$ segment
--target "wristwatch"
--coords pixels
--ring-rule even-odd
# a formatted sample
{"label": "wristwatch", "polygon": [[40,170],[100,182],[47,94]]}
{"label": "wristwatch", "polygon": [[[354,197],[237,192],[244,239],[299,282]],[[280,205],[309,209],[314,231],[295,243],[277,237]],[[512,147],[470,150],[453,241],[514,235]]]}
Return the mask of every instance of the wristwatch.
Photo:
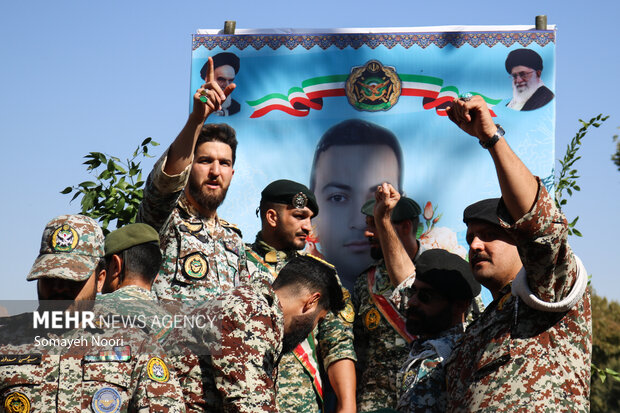
{"label": "wristwatch", "polygon": [[498,124],[494,124],[497,128],[496,132],[490,139],[486,140],[479,140],[480,145],[485,149],[489,149],[493,147],[501,137],[503,137],[505,133],[504,129]]}

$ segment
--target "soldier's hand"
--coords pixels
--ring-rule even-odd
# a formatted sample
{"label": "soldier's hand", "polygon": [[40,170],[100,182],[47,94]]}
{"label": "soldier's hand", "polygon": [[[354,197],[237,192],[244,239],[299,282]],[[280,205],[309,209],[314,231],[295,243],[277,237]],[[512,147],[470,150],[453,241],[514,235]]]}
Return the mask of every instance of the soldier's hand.
{"label": "soldier's hand", "polygon": [[377,187],[375,194],[375,199],[376,201],[374,209],[374,216],[375,220],[385,219],[389,219],[392,211],[400,199],[400,194],[390,183],[384,183]]}
{"label": "soldier's hand", "polygon": [[213,61],[211,57],[209,57],[207,75],[205,79],[205,83],[198,89],[194,95],[193,114],[204,122],[211,113],[221,110],[221,105],[235,88],[237,86],[233,83],[229,84],[223,91],[215,80]]}
{"label": "soldier's hand", "polygon": [[456,99],[452,102],[451,106],[446,109],[446,112],[451,121],[457,125],[467,133],[483,141],[491,138],[496,133],[497,128],[493,121],[487,104],[481,96],[477,95],[468,100],[460,99]]}

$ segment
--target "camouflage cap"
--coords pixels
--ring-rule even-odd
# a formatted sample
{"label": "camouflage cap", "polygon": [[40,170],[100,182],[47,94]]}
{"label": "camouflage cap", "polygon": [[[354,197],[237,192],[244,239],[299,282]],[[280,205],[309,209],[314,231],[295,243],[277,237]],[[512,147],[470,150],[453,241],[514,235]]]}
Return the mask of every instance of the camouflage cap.
{"label": "camouflage cap", "polygon": [[42,235],[40,251],[27,277],[28,281],[44,278],[57,278],[75,281],[83,281],[89,278],[95,269],[98,262],[104,255],[104,238],[102,230],[93,219],[82,215],[62,215],[50,221],[46,226]]}
{"label": "camouflage cap", "polygon": [[108,234],[105,239],[105,256],[116,254],[134,246],[146,243],[156,243],[159,247],[159,233],[149,225],[142,223],[136,223],[127,225]]}
{"label": "camouflage cap", "polygon": [[284,179],[280,179],[272,182],[264,188],[261,194],[261,201],[290,205],[301,209],[307,206],[313,213],[315,218],[320,211],[314,194],[309,188],[302,184],[294,181]]}
{"label": "camouflage cap", "polygon": [[[405,197],[401,197],[391,214],[391,222],[400,222],[406,220],[412,220],[418,217],[421,213],[421,209],[417,202],[410,198]],[[364,214],[372,217],[374,214],[374,207],[376,202],[374,198],[372,198],[363,204],[361,211]]]}

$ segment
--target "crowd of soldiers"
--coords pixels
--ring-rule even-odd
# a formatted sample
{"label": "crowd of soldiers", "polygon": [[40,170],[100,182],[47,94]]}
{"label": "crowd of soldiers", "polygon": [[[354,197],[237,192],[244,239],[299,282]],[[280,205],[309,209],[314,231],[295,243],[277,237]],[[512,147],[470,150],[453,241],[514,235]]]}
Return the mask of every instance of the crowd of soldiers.
{"label": "crowd of soldiers", "polygon": [[[233,177],[237,142],[234,130],[226,124],[204,124],[234,90],[233,83],[222,89],[215,80],[211,58],[205,84],[194,94],[194,106],[186,124],[149,175],[136,222],[105,236],[95,221],[82,215],[63,215],[50,221],[43,232],[40,253],[26,279],[37,280],[38,311],[0,319],[0,412],[78,411],[111,412],[326,412],[589,411],[591,316],[586,270],[567,244],[567,223],[542,184],[513,153],[481,96],[456,99],[447,111],[450,120],[478,140],[495,164],[502,197],[479,201],[464,209],[470,262],[442,249],[426,249],[416,238],[420,206],[387,183],[378,186],[375,197],[362,206],[374,264],[358,276],[353,292],[343,288],[333,265],[305,251],[313,220],[320,212],[314,193],[303,184],[280,178],[264,188],[257,213],[262,225],[253,244],[243,244],[240,230],[216,214]],[[114,328],[84,323],[79,327],[35,325],[45,311],[74,315],[64,320],[86,322],[85,314],[130,316],[145,322]],[[176,319],[210,320],[207,324],[174,325],[153,321]],[[480,300],[481,284],[491,292],[494,300],[484,309]]]}

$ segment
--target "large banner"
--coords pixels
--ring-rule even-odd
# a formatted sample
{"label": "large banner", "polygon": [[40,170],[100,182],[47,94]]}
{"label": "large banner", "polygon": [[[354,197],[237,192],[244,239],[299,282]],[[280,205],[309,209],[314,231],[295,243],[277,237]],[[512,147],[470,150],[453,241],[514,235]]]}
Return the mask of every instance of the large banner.
{"label": "large banner", "polygon": [[232,185],[219,215],[243,229],[245,241],[252,241],[261,225],[255,213],[262,189],[272,180],[286,178],[307,184],[319,198],[320,214],[313,221],[315,246],[338,270],[345,285],[351,288],[354,278],[372,262],[364,235],[365,219],[359,210],[380,182],[389,181],[423,208],[419,233],[422,243],[466,255],[465,229],[461,213],[467,205],[481,199],[499,196],[500,192],[491,157],[477,142],[450,122],[445,113],[446,103],[466,93],[482,96],[505,131],[510,146],[526,164],[552,191],[554,158],[555,76],[555,29],[538,31],[526,26],[510,27],[443,27],[416,29],[378,30],[356,29],[298,33],[293,31],[238,32],[229,36],[203,29],[193,36],[190,96],[202,85],[208,56],[214,57],[217,79],[223,85],[233,80],[237,86],[219,116],[212,116],[208,122],[226,122],[236,129],[239,144]]}

